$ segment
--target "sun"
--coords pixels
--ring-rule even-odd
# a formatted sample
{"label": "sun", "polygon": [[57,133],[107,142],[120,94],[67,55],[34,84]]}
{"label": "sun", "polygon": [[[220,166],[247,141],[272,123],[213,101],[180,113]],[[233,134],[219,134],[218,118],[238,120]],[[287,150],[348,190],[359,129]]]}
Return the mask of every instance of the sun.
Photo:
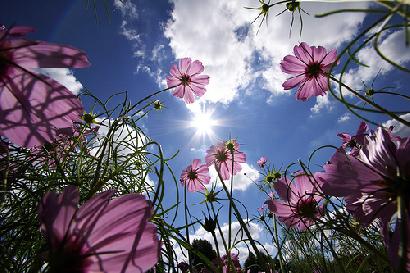
{"label": "sun", "polygon": [[216,135],[215,137],[214,127],[219,126],[220,126],[220,122],[216,119],[213,116],[213,111],[209,110],[201,109],[201,111],[196,112],[193,117],[190,121],[188,126],[195,129],[195,138],[201,138],[203,139],[208,138],[212,140],[215,139]]}

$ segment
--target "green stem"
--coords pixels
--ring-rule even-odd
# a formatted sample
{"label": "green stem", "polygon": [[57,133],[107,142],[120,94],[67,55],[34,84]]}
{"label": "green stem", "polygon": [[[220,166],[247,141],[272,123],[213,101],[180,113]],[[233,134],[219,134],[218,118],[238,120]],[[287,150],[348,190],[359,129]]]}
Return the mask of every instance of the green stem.
{"label": "green stem", "polygon": [[401,118],[395,114],[391,112],[379,105],[375,103],[369,99],[365,96],[362,95],[334,77],[330,75],[329,74],[329,78],[341,85],[354,94],[354,95],[375,108],[385,113],[392,118],[409,127],[410,127],[410,122],[407,121]]}
{"label": "green stem", "polygon": [[275,239],[277,247],[279,259],[280,268],[282,273],[285,273],[283,265],[283,257],[281,251],[282,251],[279,244],[279,239],[277,229],[277,222],[276,215],[274,215],[273,219],[274,227]]}
{"label": "green stem", "polygon": [[241,217],[241,215],[234,202],[231,195],[230,194],[226,185],[223,181],[222,177],[221,176],[219,168],[217,171],[219,179],[220,179],[224,190],[230,202],[235,213],[235,215],[242,228],[245,232],[246,236],[247,236],[252,247],[257,257],[259,257],[259,251],[249,231],[246,226],[246,225]]}
{"label": "green stem", "polygon": [[[231,225],[232,223],[232,202],[229,203],[228,218],[228,223],[229,227],[228,232],[228,244],[229,252],[231,251],[232,247],[231,239],[232,235]],[[232,198],[233,180],[233,175],[232,173],[231,180],[230,191],[230,195]],[[233,151],[231,151],[232,157],[232,171],[234,167],[234,155]],[[230,252],[229,255],[227,256],[230,256]],[[222,181],[221,181],[222,183],[224,182]]]}
{"label": "green stem", "polygon": [[[185,185],[184,188],[184,204],[185,210],[184,208],[185,216],[185,225],[186,239],[188,244],[190,245],[189,231],[188,224],[187,213],[188,209],[186,199],[186,190],[187,192]],[[189,249],[188,251],[188,256],[190,272],[193,272],[191,256]]]}

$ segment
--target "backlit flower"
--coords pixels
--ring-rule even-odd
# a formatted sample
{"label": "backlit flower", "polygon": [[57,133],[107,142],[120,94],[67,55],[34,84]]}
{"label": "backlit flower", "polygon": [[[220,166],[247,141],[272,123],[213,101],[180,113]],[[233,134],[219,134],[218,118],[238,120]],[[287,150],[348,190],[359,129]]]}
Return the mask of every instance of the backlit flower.
{"label": "backlit flower", "polygon": [[41,230],[47,239],[49,247],[48,272],[71,273],[113,272],[145,272],[156,264],[159,257],[160,245],[157,238],[155,226],[147,221],[151,218],[151,207],[143,195],[137,194],[124,195],[113,199],[114,191],[107,191],[97,194],[78,208],[79,192],[75,186],[67,186],[62,193],[48,192],[42,199],[39,210],[39,216],[41,224]]}
{"label": "backlit flower", "polygon": [[184,58],[180,59],[178,65],[174,64],[170,71],[170,76],[167,77],[167,82],[168,88],[176,87],[173,93],[174,96],[185,99],[184,100],[187,104],[192,103],[195,101],[194,95],[200,97],[206,93],[205,85],[208,85],[209,81],[209,76],[205,75],[199,75],[204,71],[204,67],[200,61],[196,60],[192,62],[190,58]]}
{"label": "backlit flower", "polygon": [[[345,198],[348,210],[355,215],[358,220],[363,224],[367,225],[376,218],[380,218],[384,222],[388,222],[396,211],[397,205],[396,199],[399,195],[406,196],[410,196],[410,138],[403,138],[397,139],[389,132],[383,128],[379,127],[375,133],[365,137],[364,144],[360,150],[357,158],[347,154],[342,151],[338,151],[334,154],[329,163],[323,166],[324,172],[317,174],[318,178],[323,182],[323,191],[327,194]],[[407,208],[410,207],[409,202],[407,198]]]}
{"label": "backlit flower", "polygon": [[335,49],[328,52],[326,49],[321,46],[318,47],[310,46],[304,42],[294,47],[294,55],[289,55],[285,56],[281,63],[281,67],[282,71],[293,76],[282,84],[285,90],[288,90],[298,86],[298,90],[296,94],[296,99],[304,101],[313,96],[324,95],[328,88],[328,75],[327,75],[337,58],[337,53]]}
{"label": "backlit flower", "polygon": [[49,142],[55,138],[57,129],[71,127],[74,121],[79,121],[83,110],[80,100],[68,89],[52,79],[32,71],[37,68],[82,68],[89,65],[86,55],[82,52],[72,47],[48,43],[43,41],[33,41],[22,38],[28,33],[33,32],[33,28],[23,27],[14,27],[8,30],[0,28],[0,135],[8,138],[13,143],[29,148]]}
{"label": "backlit flower", "polygon": [[302,231],[314,223],[315,219],[319,218],[322,207],[319,203],[323,198],[317,194],[317,189],[314,178],[310,177],[303,173],[298,173],[293,182],[289,183],[287,178],[283,178],[277,181],[274,185],[274,187],[280,199],[274,199],[273,196],[265,202],[273,213],[277,215],[279,220],[285,223],[289,227],[295,227],[299,230]]}
{"label": "backlit flower", "polygon": [[337,135],[341,138],[342,142],[342,148],[346,150],[349,150],[349,154],[353,156],[357,156],[362,145],[364,145],[365,136],[368,135],[369,130],[368,126],[365,122],[361,122],[358,129],[356,133],[357,134],[353,136],[347,133],[340,133]]}
{"label": "backlit flower", "polygon": [[264,168],[264,167],[267,162],[267,158],[263,156],[258,160],[257,159],[257,163],[260,168]]}
{"label": "backlit flower", "polygon": [[221,176],[223,180],[228,180],[231,176],[241,171],[241,163],[246,163],[246,156],[243,152],[239,151],[239,145],[236,140],[227,140],[229,141],[219,143],[210,147],[207,151],[205,159],[207,165],[210,166],[214,164],[215,168]]}
{"label": "backlit flower", "polygon": [[199,159],[194,159],[191,165],[190,165],[182,172],[181,176],[180,181],[183,185],[187,187],[188,191],[192,192],[202,190],[206,189],[204,185],[209,183],[210,179],[208,166],[205,164],[201,165]]}

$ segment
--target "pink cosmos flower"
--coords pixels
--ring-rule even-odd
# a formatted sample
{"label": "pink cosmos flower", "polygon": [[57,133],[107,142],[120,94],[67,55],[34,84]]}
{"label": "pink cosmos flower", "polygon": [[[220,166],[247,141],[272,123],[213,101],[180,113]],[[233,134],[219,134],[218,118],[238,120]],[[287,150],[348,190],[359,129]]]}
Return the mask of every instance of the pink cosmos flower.
{"label": "pink cosmos flower", "polygon": [[177,87],[173,93],[174,96],[185,99],[184,100],[187,104],[195,102],[194,94],[199,97],[200,97],[206,93],[205,85],[208,85],[209,81],[209,76],[205,75],[199,75],[204,71],[204,67],[200,61],[196,60],[192,63],[190,58],[184,58],[180,59],[178,65],[174,64],[170,71],[170,76],[167,77],[167,82],[168,88]]}
{"label": "pink cosmos flower", "polygon": [[346,150],[350,148],[349,154],[353,156],[357,156],[362,145],[364,145],[365,136],[368,135],[369,130],[368,126],[365,122],[361,122],[358,129],[356,133],[356,135],[352,136],[350,134],[346,133],[340,133],[337,135],[341,138],[342,142],[342,148]]}
{"label": "pink cosmos flower", "polygon": [[180,180],[181,184],[187,187],[188,191],[193,192],[201,190],[204,190],[205,188],[204,184],[208,184],[210,180],[209,172],[209,168],[206,164],[200,165],[200,159],[194,159],[191,165],[190,165],[182,172]]}
{"label": "pink cosmos flower", "polygon": [[295,227],[300,231],[304,231],[307,227],[311,226],[320,215],[323,207],[323,205],[319,205],[319,203],[323,198],[317,194],[317,185],[314,185],[315,179],[301,172],[298,172],[293,183],[288,183],[288,178],[283,178],[279,180],[274,184],[274,188],[279,196],[280,199],[274,199],[273,196],[265,202],[268,206],[269,210],[277,215],[279,220],[285,223],[289,227]]}
{"label": "pink cosmos flower", "polygon": [[8,138],[12,142],[18,145],[30,148],[54,139],[58,128],[71,127],[74,121],[79,121],[83,110],[80,100],[64,86],[49,78],[32,71],[36,68],[82,68],[90,65],[86,56],[83,52],[68,46],[58,45],[40,41],[32,41],[23,37],[34,29],[27,27],[14,27],[8,30],[0,28],[0,135]]}
{"label": "pink cosmos flower", "polygon": [[240,163],[246,163],[246,156],[243,152],[239,151],[240,146],[236,140],[227,140],[229,141],[219,143],[215,145],[213,145],[207,150],[207,154],[205,158],[206,163],[209,167],[214,163],[215,168],[221,176],[223,180],[228,180],[231,176],[241,171],[241,167]]}
{"label": "pink cosmos flower", "polygon": [[145,272],[156,264],[159,257],[160,245],[157,238],[155,225],[147,221],[151,218],[151,207],[143,195],[137,194],[124,195],[113,199],[114,191],[107,191],[97,194],[78,208],[79,193],[76,187],[68,185],[60,195],[49,191],[42,199],[39,210],[39,216],[41,224],[41,230],[46,237],[50,249],[49,254],[49,266],[50,272],[68,273],[75,272],[89,273],[96,272]]}
{"label": "pink cosmos flower", "polygon": [[[347,208],[362,224],[366,225],[372,222],[376,218],[380,218],[384,223],[389,222],[392,216],[396,211],[397,205],[396,200],[398,195],[410,196],[409,178],[410,176],[410,138],[394,138],[391,133],[380,127],[379,127],[375,133],[365,137],[363,146],[356,157],[346,154],[342,151],[338,151],[334,154],[329,163],[323,166],[324,172],[316,174],[323,183],[323,191],[327,194],[340,197],[345,197]],[[410,209],[410,204],[407,200],[406,206]]]}
{"label": "pink cosmos flower", "polygon": [[334,49],[329,52],[321,46],[318,47],[310,46],[304,42],[294,47],[294,52],[295,56],[291,55],[285,56],[281,63],[281,67],[282,71],[293,76],[282,84],[285,90],[291,89],[297,86],[299,87],[296,96],[298,100],[304,101],[313,96],[324,95],[328,88],[328,78],[327,74],[330,70],[332,66],[336,61],[337,57],[337,51]]}
{"label": "pink cosmos flower", "polygon": [[267,162],[267,158],[263,156],[257,161],[257,163],[260,168],[264,168],[264,167]]}

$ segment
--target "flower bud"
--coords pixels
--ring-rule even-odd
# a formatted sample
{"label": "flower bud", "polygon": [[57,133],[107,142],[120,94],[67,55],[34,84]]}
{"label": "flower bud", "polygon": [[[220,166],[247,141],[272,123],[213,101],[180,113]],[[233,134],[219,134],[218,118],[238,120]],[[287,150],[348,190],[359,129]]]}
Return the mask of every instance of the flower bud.
{"label": "flower bud", "polygon": [[205,220],[203,225],[204,229],[208,232],[213,232],[215,230],[216,226],[216,219],[212,219],[210,216],[209,218],[205,217]]}

